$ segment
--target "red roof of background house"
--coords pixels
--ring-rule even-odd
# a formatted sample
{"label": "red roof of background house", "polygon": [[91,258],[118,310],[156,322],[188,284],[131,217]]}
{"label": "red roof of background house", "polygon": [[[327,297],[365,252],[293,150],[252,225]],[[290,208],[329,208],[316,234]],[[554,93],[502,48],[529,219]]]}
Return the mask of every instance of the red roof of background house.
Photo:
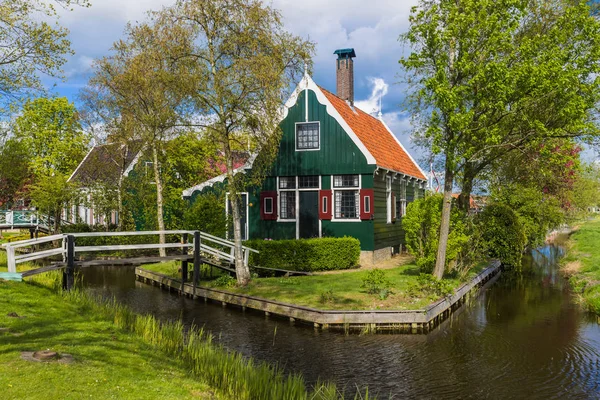
{"label": "red roof of background house", "polygon": [[406,174],[421,179],[428,180],[423,174],[415,163],[400,145],[380,120],[364,112],[356,107],[353,109],[343,100],[330,92],[320,87],[327,98],[376,160],[376,164],[381,167]]}
{"label": "red roof of background house", "polygon": [[[474,196],[470,196],[469,202],[471,210],[472,209],[478,209],[479,207],[475,201],[476,200],[472,197]],[[458,199],[460,195],[460,193],[452,193],[452,197],[456,199]]]}

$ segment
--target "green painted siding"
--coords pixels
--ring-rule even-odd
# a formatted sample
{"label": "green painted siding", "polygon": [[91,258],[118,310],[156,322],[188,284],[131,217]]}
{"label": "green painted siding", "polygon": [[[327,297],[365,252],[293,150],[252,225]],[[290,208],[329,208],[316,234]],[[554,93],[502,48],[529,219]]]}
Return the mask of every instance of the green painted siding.
{"label": "green painted siding", "polygon": [[337,121],[326,112],[326,106],[319,103],[314,92],[309,90],[309,103],[308,122],[320,122],[320,150],[310,151],[295,151],[296,122],[305,122],[305,90],[299,94],[296,104],[289,109],[287,117],[282,121],[281,126],[283,133],[277,158],[271,175],[278,176],[318,175],[343,174],[356,174],[373,173],[375,166],[367,164],[366,158],[342,128]]}
{"label": "green painted siding", "polygon": [[366,251],[374,251],[373,230],[373,221],[347,222],[342,222],[322,221],[322,231],[323,237],[339,237],[350,236],[359,239],[361,246],[361,250]]}
{"label": "green painted siding", "polygon": [[[386,181],[385,175],[380,173],[374,177],[374,201],[375,205],[374,224],[374,236],[375,250],[387,247],[396,247],[404,243],[404,232],[402,228],[402,218],[397,218],[395,222],[389,223],[387,221]],[[424,190],[415,186],[410,182],[406,188],[406,195],[407,205],[415,199],[423,197]],[[398,196],[400,192],[400,179],[395,179],[392,183],[392,191]]]}

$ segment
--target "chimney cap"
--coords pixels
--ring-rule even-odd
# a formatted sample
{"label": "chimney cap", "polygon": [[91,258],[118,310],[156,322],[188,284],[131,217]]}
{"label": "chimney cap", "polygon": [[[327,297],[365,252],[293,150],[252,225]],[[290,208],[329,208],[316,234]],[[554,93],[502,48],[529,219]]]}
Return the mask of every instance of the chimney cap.
{"label": "chimney cap", "polygon": [[352,58],[357,57],[353,48],[347,48],[345,49],[340,49],[333,51],[335,52],[333,53],[338,55],[338,59],[348,58]]}

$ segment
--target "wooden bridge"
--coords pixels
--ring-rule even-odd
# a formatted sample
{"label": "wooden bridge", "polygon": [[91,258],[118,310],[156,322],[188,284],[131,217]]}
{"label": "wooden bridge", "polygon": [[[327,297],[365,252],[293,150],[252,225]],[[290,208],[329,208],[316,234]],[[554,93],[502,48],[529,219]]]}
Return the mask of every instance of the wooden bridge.
{"label": "wooden bridge", "polygon": [[0,230],[7,229],[29,229],[32,235],[36,232],[50,233],[54,227],[54,218],[44,215],[32,210],[4,210],[0,212]]}
{"label": "wooden bridge", "polygon": [[[134,265],[148,263],[177,260],[181,261],[182,281],[186,282],[188,275],[188,262],[193,262],[193,279],[196,285],[200,279],[200,264],[207,264],[224,270],[235,276],[235,247],[233,242],[199,231],[173,230],[169,231],[102,232],[93,232],[62,234],[2,244],[7,253],[8,272],[6,276],[19,280],[25,277],[53,270],[64,269],[63,276],[63,287],[68,290],[74,285],[74,267],[86,267],[109,264],[113,265],[126,264]],[[84,253],[108,252],[153,249],[178,249],[178,253],[162,257],[158,256],[145,256],[112,260],[80,260],[76,257]],[[87,238],[130,237],[133,236],[143,236],[154,238],[147,243],[104,245],[78,245],[76,241]],[[39,268],[17,273],[17,264],[32,261],[52,258],[59,257],[63,260],[50,262],[45,266]],[[156,243],[155,237],[162,234],[172,236],[179,236],[179,243]],[[248,266],[250,252],[259,253],[255,250],[242,245],[242,256],[244,263]],[[39,248],[44,244],[44,249]]]}

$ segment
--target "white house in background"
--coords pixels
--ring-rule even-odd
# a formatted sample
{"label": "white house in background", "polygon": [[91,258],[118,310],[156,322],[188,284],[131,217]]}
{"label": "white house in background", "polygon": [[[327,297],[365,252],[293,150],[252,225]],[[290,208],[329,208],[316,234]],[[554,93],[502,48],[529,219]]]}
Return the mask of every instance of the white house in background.
{"label": "white house in background", "polygon": [[81,191],[81,197],[86,198],[85,204],[74,205],[63,212],[63,218],[71,223],[83,222],[90,225],[99,224],[118,224],[119,216],[116,210],[109,215],[101,215],[94,211],[94,202],[90,188],[99,183],[118,185],[118,181],[127,177],[139,160],[142,153],[142,141],[132,141],[126,144],[112,143],[94,146],[88,153],[67,181],[79,184]]}

